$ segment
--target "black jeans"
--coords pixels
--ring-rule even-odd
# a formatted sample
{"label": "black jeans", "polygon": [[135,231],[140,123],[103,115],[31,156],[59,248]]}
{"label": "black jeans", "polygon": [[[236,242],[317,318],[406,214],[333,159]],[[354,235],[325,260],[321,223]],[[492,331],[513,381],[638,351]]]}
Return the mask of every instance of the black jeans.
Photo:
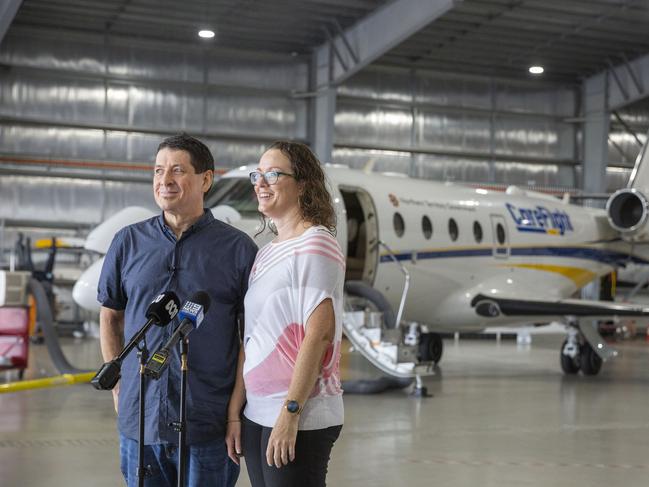
{"label": "black jeans", "polygon": [[325,487],[327,470],[331,450],[342,429],[342,425],[316,430],[298,431],[295,450],[295,460],[280,468],[269,467],[266,460],[266,450],[272,429],[257,424],[243,417],[242,445],[245,461],[252,487]]}

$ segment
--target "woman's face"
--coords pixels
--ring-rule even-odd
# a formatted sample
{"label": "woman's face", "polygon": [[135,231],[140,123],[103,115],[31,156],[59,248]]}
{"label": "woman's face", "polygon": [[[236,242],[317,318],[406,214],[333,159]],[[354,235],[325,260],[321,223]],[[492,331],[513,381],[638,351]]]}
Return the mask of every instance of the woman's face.
{"label": "woman's face", "polygon": [[[260,177],[254,187],[258,201],[258,210],[268,218],[279,219],[294,212],[299,211],[299,204],[298,200],[299,192],[299,185],[294,177],[282,174],[277,179],[276,183],[269,185],[263,177]],[[290,161],[279,149],[271,149],[262,154],[257,171],[264,174],[270,171],[277,171],[288,174],[293,174]]]}

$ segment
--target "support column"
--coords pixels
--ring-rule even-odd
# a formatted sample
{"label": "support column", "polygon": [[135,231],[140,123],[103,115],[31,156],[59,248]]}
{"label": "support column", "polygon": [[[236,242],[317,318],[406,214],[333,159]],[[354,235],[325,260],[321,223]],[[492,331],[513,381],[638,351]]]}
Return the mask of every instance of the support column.
{"label": "support column", "polygon": [[334,135],[334,121],[336,109],[336,86],[330,83],[331,61],[331,53],[321,49],[313,58],[311,69],[311,90],[315,94],[311,101],[309,116],[309,138],[312,148],[322,163],[332,162],[332,158]]}
{"label": "support column", "polygon": [[13,21],[16,14],[21,5],[23,0],[5,0],[0,3],[0,43],[2,42],[10,26]]}
{"label": "support column", "polygon": [[328,163],[332,162],[332,158],[334,134],[334,122],[336,106],[336,88],[330,87],[323,90],[316,95],[312,101],[311,120],[310,126],[311,130],[310,139],[312,148],[322,163]]}
{"label": "support column", "polygon": [[336,87],[366,66],[450,10],[463,0],[394,0],[383,5],[345,30],[336,22],[324,27],[327,39],[312,55],[311,82],[311,95],[314,97],[309,118],[309,137],[312,147],[322,162],[331,162],[332,154],[335,110],[336,106]]}
{"label": "support column", "polygon": [[[582,188],[587,193],[606,193],[606,169],[608,161],[608,140],[610,120],[610,112],[607,105],[608,93],[608,79],[605,72],[584,81],[583,87],[584,113],[585,121],[583,130],[584,138],[584,153],[582,171]],[[603,206],[604,202],[596,200],[584,200],[590,206]]]}

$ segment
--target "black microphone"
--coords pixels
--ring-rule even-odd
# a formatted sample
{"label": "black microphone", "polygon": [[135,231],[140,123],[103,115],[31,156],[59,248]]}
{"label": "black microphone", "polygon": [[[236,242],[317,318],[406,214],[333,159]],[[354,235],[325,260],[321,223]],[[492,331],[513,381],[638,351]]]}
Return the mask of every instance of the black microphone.
{"label": "black microphone", "polygon": [[210,305],[210,299],[206,292],[200,291],[193,295],[191,299],[185,302],[178,315],[180,323],[166,343],[156,352],[152,356],[146,365],[144,371],[145,375],[152,377],[157,380],[169,363],[169,356],[172,349],[180,340],[185,338],[192,330],[200,325]]}
{"label": "black microphone", "polygon": [[150,304],[145,314],[147,321],[137,333],[132,338],[116,358],[108,362],[104,363],[96,374],[91,380],[91,384],[98,390],[110,390],[114,388],[121,376],[121,365],[123,360],[131,351],[144,337],[149,328],[154,324],[163,327],[169,324],[178,313],[180,301],[175,293],[171,291],[167,291],[157,296]]}

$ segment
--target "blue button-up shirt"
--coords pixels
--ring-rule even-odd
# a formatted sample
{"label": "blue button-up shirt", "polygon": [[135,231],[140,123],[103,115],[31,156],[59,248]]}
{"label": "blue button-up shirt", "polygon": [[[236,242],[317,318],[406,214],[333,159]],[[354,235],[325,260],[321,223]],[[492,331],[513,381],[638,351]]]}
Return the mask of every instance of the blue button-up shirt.
{"label": "blue button-up shirt", "polygon": [[[98,300],[104,307],[124,311],[126,343],[146,322],[145,311],[154,297],[164,291],[175,291],[182,303],[200,290],[208,293],[211,303],[203,321],[189,336],[187,407],[187,440],[190,444],[217,439],[224,436],[228,401],[234,385],[239,344],[237,318],[243,310],[243,299],[247,289],[248,277],[257,249],[251,238],[244,233],[214,218],[210,210],[205,210],[204,215],[177,240],[175,235],[166,225],[162,215],[126,227],[117,233],[105,258],[98,286]],[[180,383],[180,357],[176,347],[171,362],[159,380],[145,379],[145,444],[177,443],[178,435],[169,424],[179,419]],[[120,432],[128,438],[138,439],[139,386],[138,359],[135,350],[123,361],[120,382],[118,425]],[[177,325],[177,320],[165,327],[151,327],[145,336],[150,355],[162,346]]]}

